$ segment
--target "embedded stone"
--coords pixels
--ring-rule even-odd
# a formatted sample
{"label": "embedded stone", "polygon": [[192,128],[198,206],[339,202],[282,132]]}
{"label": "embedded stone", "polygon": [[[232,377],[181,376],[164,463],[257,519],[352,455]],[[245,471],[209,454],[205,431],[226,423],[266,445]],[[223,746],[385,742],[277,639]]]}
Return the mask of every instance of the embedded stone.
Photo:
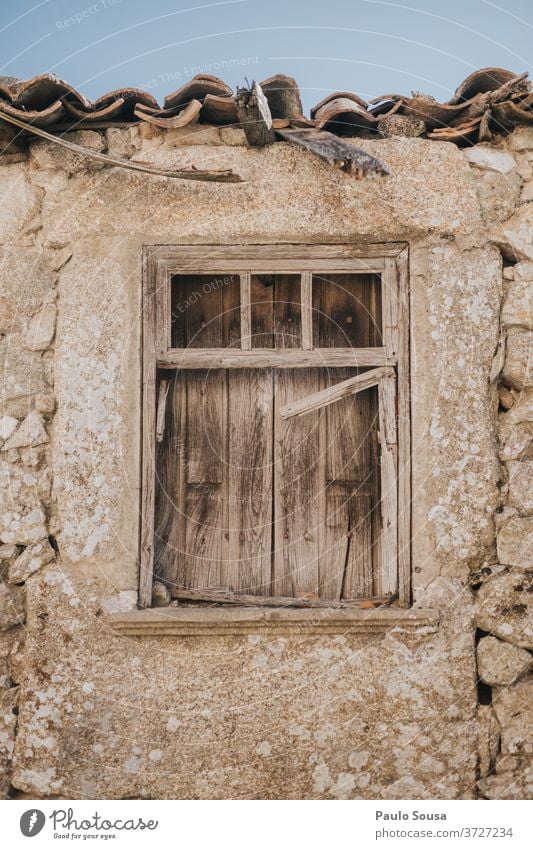
{"label": "embedded stone", "polygon": [[529,569],[533,568],[533,517],[526,517],[522,518],[517,516],[512,518],[502,527],[497,536],[497,547],[498,559],[501,564],[520,567]]}
{"label": "embedded stone", "polygon": [[33,473],[16,465],[4,461],[0,463],[0,541],[4,543],[26,545],[36,543],[47,536],[45,515],[41,505],[38,493],[38,481]]}
{"label": "embedded stone", "polygon": [[15,417],[11,416],[4,416],[0,418],[0,439],[7,440],[13,433],[15,429],[19,423]]}
{"label": "embedded stone", "polygon": [[533,386],[533,333],[526,331],[521,332],[514,332],[509,334],[507,340],[505,361],[503,367],[501,375],[502,381],[507,385],[520,391],[527,387]]}
{"label": "embedded stone", "polygon": [[529,180],[523,187],[520,196],[520,202],[525,203],[533,201],[533,182]]}
{"label": "embedded stone", "polygon": [[498,771],[498,766],[495,774],[491,774],[478,782],[478,787],[483,798],[498,800],[518,800],[531,799],[533,795],[533,768],[528,760],[523,758],[505,759],[509,769],[502,771]]}
{"label": "embedded stone", "polygon": [[21,624],[25,621],[25,608],[24,604],[25,596],[23,587],[9,586],[6,584],[0,584],[0,631]]}
{"label": "embedded stone", "polygon": [[484,777],[490,772],[491,766],[499,752],[500,734],[499,724],[491,705],[487,705],[479,704],[477,710],[477,716],[479,728],[479,757],[480,761],[479,766],[480,776]]}
{"label": "embedded stone", "polygon": [[525,650],[501,641],[494,637],[490,636],[481,639],[477,648],[477,665],[479,677],[487,684],[491,686],[497,685],[502,686],[507,686],[513,683],[530,669],[533,662],[531,655]]}
{"label": "embedded stone", "polygon": [[528,150],[533,150],[533,128],[528,126],[517,126],[509,137],[509,147],[513,150],[519,151]]}
{"label": "embedded stone", "polygon": [[109,128],[106,130],[107,150],[108,155],[120,158],[128,159],[137,151],[141,149],[141,141],[138,127],[134,126],[126,129],[114,128]]}
{"label": "embedded stone", "polygon": [[53,413],[55,409],[55,399],[53,395],[49,393],[38,393],[35,397],[35,409],[39,412],[45,415],[49,415]]}
{"label": "embedded stone", "polygon": [[100,132],[92,130],[74,130],[66,134],[66,139],[70,142],[95,151],[101,152],[105,150],[105,144],[103,136]]}
{"label": "embedded stone", "polygon": [[518,173],[514,172],[504,174],[493,171],[476,171],[475,176],[477,193],[483,217],[487,221],[504,221],[512,216],[519,202],[522,183]]}
{"label": "embedded stone", "polygon": [[522,648],[533,649],[533,574],[516,568],[511,571],[500,574],[483,584],[477,594],[475,620],[477,627],[505,641]]}
{"label": "embedded stone", "polygon": [[524,755],[530,758],[533,753],[533,710],[530,709],[511,718],[502,729],[501,740],[501,751],[503,755]]}
{"label": "embedded stone", "polygon": [[523,261],[514,264],[514,279],[517,280],[529,281],[533,281],[533,262]]}
{"label": "embedded stone", "polygon": [[51,562],[55,557],[55,553],[47,538],[36,544],[27,546],[15,561],[11,565],[8,572],[8,579],[10,583],[19,584],[24,582],[34,573],[44,566]]}
{"label": "embedded stone", "polygon": [[491,235],[492,239],[500,248],[506,258],[514,261],[519,260],[533,260],[533,204],[524,204],[518,208],[512,217],[504,223],[495,227]]}
{"label": "embedded stone", "polygon": [[533,461],[529,460],[521,460],[508,463],[509,483],[509,503],[523,512],[533,512]]}
{"label": "embedded stone", "polygon": [[165,607],[169,606],[171,599],[170,593],[167,588],[163,583],[154,580],[152,591],[152,607]]}
{"label": "embedded stone", "polygon": [[12,436],[6,442],[3,447],[4,451],[47,443],[49,440],[42,417],[36,410],[31,410]]}
{"label": "embedded stone", "polygon": [[21,337],[19,333],[7,335],[0,343],[0,382],[2,398],[5,411],[16,418],[23,418],[28,412],[30,404],[30,396],[46,388],[43,358],[41,354],[27,351],[23,346]]}
{"label": "embedded stone", "polygon": [[17,723],[17,714],[16,709],[18,705],[20,689],[19,687],[8,687],[1,692],[0,697],[0,792],[3,798],[7,798],[11,785],[11,774],[12,758],[14,749]]}
{"label": "embedded stone", "polygon": [[533,678],[529,677],[509,687],[497,688],[493,691],[493,696],[492,705],[499,722],[503,726],[507,725],[512,716],[518,715],[533,709]]}
{"label": "embedded stone", "polygon": [[500,460],[507,461],[521,459],[533,459],[530,449],[533,447],[533,423],[527,422],[506,428],[502,426],[501,433],[501,446],[499,452]]}
{"label": "embedded stone", "polygon": [[48,303],[43,305],[39,311],[32,317],[25,338],[25,346],[28,350],[35,351],[39,351],[46,350],[52,342],[55,332],[57,309],[54,303]]}
{"label": "embedded stone", "polygon": [[526,281],[517,280],[510,283],[505,298],[503,305],[501,319],[503,325],[508,326],[519,326],[533,331],[533,281]]}
{"label": "embedded stone", "polygon": [[172,147],[178,146],[199,145],[223,145],[223,141],[218,127],[207,125],[194,124],[181,128],[175,128],[166,131],[166,143]]}
{"label": "embedded stone", "polygon": [[230,146],[246,146],[247,143],[244,131],[240,128],[234,127],[220,127],[220,135],[224,144]]}
{"label": "embedded stone", "polygon": [[19,550],[16,545],[4,544],[0,544],[0,560],[9,560],[13,558],[18,554]]}
{"label": "embedded stone", "polygon": [[500,417],[502,426],[507,427],[525,422],[533,422],[533,389],[526,389],[518,395],[511,409]]}
{"label": "embedded stone", "polygon": [[484,170],[496,171],[502,174],[507,174],[516,167],[516,162],[512,155],[506,152],[487,146],[477,145],[465,150],[464,154],[468,162],[475,167]]}

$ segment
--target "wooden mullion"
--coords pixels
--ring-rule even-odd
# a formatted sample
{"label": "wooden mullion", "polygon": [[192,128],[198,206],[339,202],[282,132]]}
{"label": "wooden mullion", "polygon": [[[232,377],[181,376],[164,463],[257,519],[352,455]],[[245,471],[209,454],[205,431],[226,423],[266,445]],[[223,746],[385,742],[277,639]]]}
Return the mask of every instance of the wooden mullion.
{"label": "wooden mullion", "polygon": [[313,350],[313,323],[312,300],[312,271],[304,271],[301,276],[301,319],[302,341],[302,348],[305,350]]}
{"label": "wooden mullion", "polygon": [[384,346],[370,348],[326,348],[307,351],[297,348],[268,348],[245,351],[232,348],[202,348],[172,349],[158,357],[158,367],[164,369],[237,368],[280,368],[375,367],[396,365],[396,357],[387,357]]}
{"label": "wooden mullion", "polygon": [[155,288],[156,312],[154,332],[157,357],[161,356],[165,354],[171,345],[171,311],[170,307],[171,281],[172,276],[165,264],[161,264],[156,275]]}
{"label": "wooden mullion", "polygon": [[252,346],[251,325],[251,276],[250,272],[245,272],[240,275],[240,305],[241,327],[241,349],[245,351],[251,350]]}

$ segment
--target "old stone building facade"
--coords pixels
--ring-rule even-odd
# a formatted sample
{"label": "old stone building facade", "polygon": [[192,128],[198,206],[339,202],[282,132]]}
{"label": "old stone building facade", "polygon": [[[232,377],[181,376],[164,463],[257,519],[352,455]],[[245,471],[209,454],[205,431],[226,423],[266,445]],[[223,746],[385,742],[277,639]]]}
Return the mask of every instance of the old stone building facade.
{"label": "old stone building facade", "polygon": [[[243,129],[202,124],[168,129],[140,122],[129,127],[70,131],[65,138],[95,152],[165,168],[231,169],[243,178],[241,183],[191,182],[124,170],[59,147],[50,140],[32,140],[27,153],[0,158],[2,185],[0,218],[2,334],[0,669],[0,763],[3,794],[33,798],[524,798],[531,794],[531,602],[533,553],[533,375],[531,362],[533,282],[533,126],[520,125],[475,145],[404,136],[347,140],[387,164],[390,176],[359,181],[284,140],[259,149],[247,146]],[[175,627],[157,611],[138,611],[141,480],[141,386],[143,250],[152,245],[392,245],[407,247],[409,261],[412,476],[412,605],[329,625],[274,616]]]}

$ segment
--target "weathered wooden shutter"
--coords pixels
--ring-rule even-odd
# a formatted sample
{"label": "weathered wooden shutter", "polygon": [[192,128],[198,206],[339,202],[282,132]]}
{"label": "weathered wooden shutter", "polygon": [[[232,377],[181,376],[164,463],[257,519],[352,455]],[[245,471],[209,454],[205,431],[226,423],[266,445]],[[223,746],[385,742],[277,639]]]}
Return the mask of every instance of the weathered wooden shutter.
{"label": "weathered wooden shutter", "polygon": [[[398,571],[405,577],[405,552],[400,563],[397,540],[407,541],[405,520],[398,526],[398,463],[403,495],[407,492],[405,466],[407,438],[404,424],[398,451],[397,367],[401,385],[406,386],[405,332],[399,330],[399,265],[386,258],[378,274],[346,271],[321,272],[255,272],[253,262],[236,273],[168,274],[157,297],[164,327],[156,326],[158,372],[151,398],[159,397],[159,411],[151,417],[156,437],[153,552],[154,572],[178,598],[183,591],[225,590],[254,597],[348,600],[407,593],[398,583]],[[152,559],[147,532],[142,531],[147,561]],[[278,257],[271,266],[296,266]]]}

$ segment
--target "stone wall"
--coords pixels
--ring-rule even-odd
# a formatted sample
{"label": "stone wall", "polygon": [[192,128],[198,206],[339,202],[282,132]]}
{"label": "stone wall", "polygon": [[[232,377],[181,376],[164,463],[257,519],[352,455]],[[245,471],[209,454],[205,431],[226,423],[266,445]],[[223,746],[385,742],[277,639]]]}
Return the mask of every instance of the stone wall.
{"label": "stone wall", "polygon": [[[356,182],[309,155],[281,143],[263,151],[246,149],[242,131],[204,127],[162,131],[144,124],[141,128],[71,133],[71,139],[87,147],[170,166],[232,167],[246,179],[240,186],[188,183],[110,169],[40,141],[32,145],[28,161],[2,166],[4,201],[0,213],[2,298],[1,539],[0,636],[0,771],[3,793],[34,797],[437,798],[511,798],[527,796],[528,716],[531,627],[533,384],[530,355],[533,278],[533,132],[521,127],[499,144],[461,151],[453,145],[418,139],[356,140],[389,164],[391,178]],[[137,638],[118,636],[109,625],[108,613],[136,608],[139,491],[141,266],[143,244],[343,241],[406,241],[410,248],[413,446],[413,586],[415,606],[438,609],[442,620],[437,633],[393,631],[384,635]]]}

